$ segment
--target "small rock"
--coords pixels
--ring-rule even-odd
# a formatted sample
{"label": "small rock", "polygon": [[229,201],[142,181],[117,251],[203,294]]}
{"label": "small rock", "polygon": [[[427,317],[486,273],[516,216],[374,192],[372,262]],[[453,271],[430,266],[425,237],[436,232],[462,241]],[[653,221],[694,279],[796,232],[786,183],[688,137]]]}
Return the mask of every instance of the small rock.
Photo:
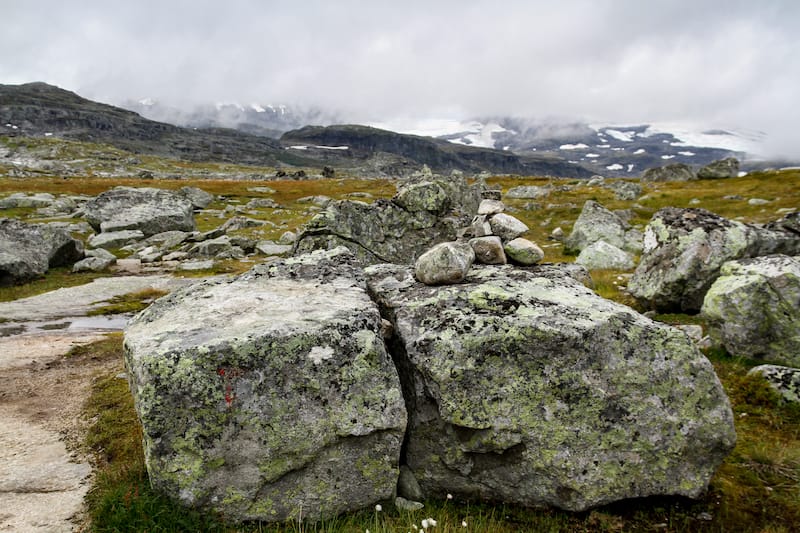
{"label": "small rock", "polygon": [[551,191],[550,187],[536,186],[519,186],[517,187],[513,187],[508,190],[506,194],[506,198],[519,199],[534,199],[543,198],[549,195]]}
{"label": "small rock", "polygon": [[135,242],[144,238],[144,233],[139,230],[120,230],[122,231],[105,232],[92,236],[89,240],[88,244],[94,248],[103,248],[108,249],[119,248],[128,244]]}
{"label": "small rock", "polygon": [[461,282],[466,276],[475,259],[475,253],[469,244],[461,242],[447,242],[436,245],[419,257],[415,263],[415,276],[418,281],[428,285],[453,284]]}
{"label": "small rock", "polygon": [[575,262],[584,266],[591,270],[607,269],[622,270],[631,270],[634,266],[634,261],[632,256],[623,250],[604,241],[600,240],[592,243],[581,251]]}
{"label": "small rock", "polygon": [[748,200],[748,204],[752,206],[756,206],[765,205],[769,203],[769,200],[764,199],[760,198],[752,198]]}
{"label": "small rock", "polygon": [[800,369],[775,365],[761,365],[751,369],[747,375],[760,375],[766,380],[770,387],[781,395],[787,402],[800,403]]}
{"label": "small rock", "polygon": [[560,242],[563,242],[565,238],[565,234],[562,228],[561,227],[557,227],[551,232],[550,239]]}
{"label": "small rock", "polygon": [[140,259],[128,258],[123,259],[118,259],[116,263],[117,270],[126,272],[131,273],[140,273],[142,269],[142,263]]}
{"label": "small rock", "polygon": [[492,230],[486,215],[479,215],[474,217],[470,226],[470,233],[475,237],[482,237],[492,235]]}
{"label": "small rock", "polygon": [[524,265],[532,265],[541,261],[544,257],[544,253],[540,247],[534,243],[524,238],[516,238],[505,244],[504,249],[508,257],[515,262]]}
{"label": "small rock", "polygon": [[469,243],[475,253],[476,261],[483,264],[506,264],[507,261],[502,242],[500,238],[496,236],[485,236],[471,239]]}
{"label": "small rock", "polygon": [[280,237],[278,241],[279,244],[287,245],[291,245],[295,242],[297,237],[296,233],[289,231],[285,231]]}
{"label": "small rock", "polygon": [[589,187],[601,185],[603,185],[603,184],[605,180],[603,176],[595,175],[590,178],[586,185]]}
{"label": "small rock", "polygon": [[208,260],[202,260],[188,261],[181,263],[180,268],[181,270],[190,271],[200,270],[204,270],[213,269],[215,262],[212,258]]}
{"label": "small rock", "polygon": [[266,240],[257,243],[255,249],[263,255],[272,256],[281,256],[291,252],[292,246],[290,245],[278,244],[272,241]]}
{"label": "small rock", "polygon": [[528,226],[515,217],[504,213],[500,213],[491,217],[489,221],[493,234],[498,235],[505,243],[515,239],[529,230]]}
{"label": "small rock", "polygon": [[95,272],[104,270],[112,265],[117,260],[113,255],[111,259],[89,256],[75,263],[72,268],[73,273],[89,271],[93,271]]}
{"label": "small rock", "polygon": [[505,206],[502,201],[487,199],[481,200],[478,210],[478,215],[493,215],[501,213],[505,210]]}
{"label": "small rock", "polygon": [[395,500],[395,505],[397,509],[405,511],[415,511],[420,510],[424,508],[424,504],[420,502],[416,501],[408,500],[402,497],[398,496]]}

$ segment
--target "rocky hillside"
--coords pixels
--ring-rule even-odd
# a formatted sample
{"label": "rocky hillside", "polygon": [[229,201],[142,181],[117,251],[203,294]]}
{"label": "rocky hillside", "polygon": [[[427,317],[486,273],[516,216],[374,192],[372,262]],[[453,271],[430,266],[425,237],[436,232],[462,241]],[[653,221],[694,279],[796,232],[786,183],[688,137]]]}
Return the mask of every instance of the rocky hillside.
{"label": "rocky hillside", "polygon": [[107,144],[135,153],[164,156],[193,161],[213,161],[265,166],[271,165],[309,167],[329,166],[351,170],[357,173],[395,176],[408,173],[425,165],[442,172],[456,169],[464,171],[571,177],[589,177],[591,171],[554,156],[522,156],[499,150],[463,146],[436,139],[407,135],[361,126],[306,127],[286,133],[280,141],[263,136],[226,128],[186,128],[146,119],[134,112],[88,100],[68,91],[43,83],[30,83],[21,85],[0,85],[0,135],[32,137],[56,137]]}
{"label": "rocky hillside", "polygon": [[383,155],[389,155],[396,174],[404,167],[412,167],[416,164],[424,164],[435,170],[442,172],[456,169],[473,172],[487,171],[495,173],[529,175],[548,175],[564,177],[589,177],[593,174],[583,167],[553,156],[523,156],[506,151],[460,145],[434,138],[402,134],[371,127],[356,125],[337,125],[328,127],[309,126],[285,133],[280,139],[288,149],[312,153],[324,152],[327,157],[352,157],[363,160],[378,159]]}

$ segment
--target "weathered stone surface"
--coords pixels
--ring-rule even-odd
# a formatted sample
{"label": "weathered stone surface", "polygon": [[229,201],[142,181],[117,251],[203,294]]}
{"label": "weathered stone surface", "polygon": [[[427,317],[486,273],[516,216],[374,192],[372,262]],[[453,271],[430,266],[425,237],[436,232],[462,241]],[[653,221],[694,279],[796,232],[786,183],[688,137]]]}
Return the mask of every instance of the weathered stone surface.
{"label": "weathered stone surface", "polygon": [[748,373],[750,375],[760,375],[766,380],[770,387],[778,393],[785,401],[795,403],[800,403],[800,369],[774,365],[761,365],[751,369]]}
{"label": "weathered stone surface", "polygon": [[781,255],[771,255],[762,257],[727,262],[720,268],[720,275],[706,293],[701,312],[708,319],[710,337],[720,343],[732,354],[800,367],[800,258]]}
{"label": "weathered stone surface", "polygon": [[108,268],[116,262],[116,258],[112,256],[112,258],[89,256],[75,263],[72,268],[72,272],[101,271]]}
{"label": "weathered stone surface", "polygon": [[213,195],[199,188],[187,186],[179,189],[178,194],[190,201],[194,209],[200,210],[207,208],[214,199]]}
{"label": "weathered stone surface", "polygon": [[224,235],[215,239],[206,240],[193,245],[189,251],[190,255],[204,257],[213,257],[223,252],[230,251],[232,247],[231,239],[226,235]]}
{"label": "weathered stone surface", "polygon": [[508,242],[520,236],[529,230],[528,226],[515,217],[504,213],[500,213],[494,215],[489,218],[489,223],[493,234],[499,236],[503,242]]}
{"label": "weathered stone surface", "polygon": [[270,198],[254,198],[247,203],[245,207],[247,210],[254,209],[270,208],[274,209],[282,207],[278,202]]}
{"label": "weathered stone surface", "polygon": [[645,230],[643,254],[627,288],[644,306],[663,311],[700,311],[706,291],[719,275],[719,270],[723,263],[730,260],[779,253],[794,255],[800,252],[800,235],[787,231],[767,229],[730,220],[703,209],[664,208],[655,213]]}
{"label": "weathered stone surface", "polygon": [[543,198],[549,195],[551,191],[550,187],[542,186],[519,186],[510,188],[506,193],[504,197],[515,199],[532,199]]}
{"label": "weathered stone surface", "polygon": [[412,470],[407,465],[401,465],[400,468],[397,489],[398,495],[410,500],[417,501],[422,500],[424,496]]}
{"label": "weathered stone surface", "polygon": [[732,157],[715,161],[699,169],[696,176],[700,179],[717,179],[737,177],[739,172],[739,163],[738,159]]}
{"label": "weathered stone surface", "polygon": [[94,235],[89,239],[88,243],[91,247],[96,248],[115,249],[134,243],[144,238],[144,233],[139,230],[122,230],[118,231],[105,232]]}
{"label": "weathered stone surface", "polygon": [[125,330],[125,359],[137,411],[144,428],[145,457],[152,486],[187,505],[219,512],[229,521],[256,520],[318,519],[361,508],[392,497],[397,480],[400,449],[406,423],[406,413],[398,376],[381,338],[381,316],[365,292],[362,272],[353,266],[353,255],[344,249],[291,258],[277,264],[259,266],[235,279],[204,282],[166,296],[135,317]]}
{"label": "weathered stone surface", "polygon": [[411,184],[402,188],[398,192],[393,201],[409,212],[426,211],[434,213],[443,213],[448,207],[449,200],[445,189],[439,184],[435,182],[422,182]]}
{"label": "weathered stone surface", "polygon": [[[425,251],[435,244],[456,240],[460,230],[469,225],[480,201],[480,186],[469,186],[463,177],[436,178],[427,182],[403,185],[393,201],[378,200],[371,204],[345,200],[331,202],[326,209],[316,215],[301,231],[295,245],[295,255],[318,249],[330,249],[340,246],[348,247],[366,264],[385,262],[411,264]],[[443,207],[438,208],[440,197],[439,190],[446,192],[446,201]],[[428,203],[424,191],[432,193],[435,200]],[[427,206],[438,211],[425,210],[422,206]],[[413,210],[405,209],[402,205],[411,206]]]}
{"label": "weathered stone surface", "polygon": [[0,286],[14,285],[28,281],[42,275],[47,271],[49,262],[49,248],[39,227],[12,219],[2,218],[0,222]]}
{"label": "weathered stone surface", "polygon": [[116,187],[99,195],[84,206],[84,216],[96,231],[110,232],[124,230],[140,230],[147,236],[171,230],[192,231],[196,229],[193,214],[193,206],[190,201],[171,191],[152,188]]}
{"label": "weathered stone surface", "polygon": [[492,215],[496,214],[501,213],[505,210],[505,206],[503,202],[498,200],[488,199],[483,199],[479,205],[477,213],[479,215]]}
{"label": "weathered stone surface", "polygon": [[415,282],[410,268],[394,265],[376,265],[366,269],[369,290],[395,328],[396,337],[388,342],[399,368],[407,405],[411,406],[405,458],[427,498],[449,493],[469,498],[489,499],[531,506],[552,505],[571,510],[582,510],[616,500],[662,494],[696,497],[703,493],[716,468],[734,445],[735,436],[730,405],[710,363],[681,331],[649,320],[627,307],[601,298],[556,268],[526,269],[503,266],[474,266],[464,283],[456,287],[428,287]]}
{"label": "weathered stone surface", "polygon": [[473,219],[470,225],[469,230],[470,234],[475,237],[481,237],[488,236],[492,235],[492,231],[491,226],[486,215],[476,215]]}
{"label": "weathered stone surface", "polygon": [[439,243],[420,256],[415,263],[414,269],[416,278],[421,282],[428,285],[449,284],[459,283],[463,280],[475,260],[475,254],[472,247],[468,243],[458,242]]}
{"label": "weathered stone surface", "polygon": [[38,226],[41,232],[48,251],[48,261],[49,267],[54,267],[70,265],[78,261],[84,257],[84,247],[83,242],[72,237],[67,230],[55,224],[42,224]]}
{"label": "weathered stone surface", "polygon": [[604,269],[629,270],[634,268],[634,261],[631,255],[617,247],[600,240],[595,242],[584,248],[578,256],[575,262],[584,266],[591,270]]}
{"label": "weathered stone surface", "polygon": [[14,193],[4,198],[0,199],[0,209],[24,207],[33,207],[37,208],[48,207],[54,202],[55,198],[51,193],[38,193],[29,195],[24,193]]}
{"label": "weathered stone surface", "polygon": [[544,257],[544,252],[540,247],[528,239],[520,238],[516,238],[505,244],[504,249],[507,255],[513,262],[527,266],[533,265],[541,261]]}
{"label": "weathered stone surface", "polygon": [[630,201],[634,200],[642,195],[642,186],[638,183],[620,180],[615,180],[602,185],[606,188],[613,190],[615,194],[615,198],[619,200]]}
{"label": "weathered stone surface", "polygon": [[674,163],[659,167],[651,168],[646,170],[641,177],[641,182],[664,182],[687,181],[692,181],[697,179],[697,177],[688,165],[681,163]]}
{"label": "weathered stone surface", "polygon": [[267,256],[284,255],[289,254],[292,250],[292,245],[278,244],[272,241],[264,240],[266,241],[259,241],[256,245],[256,250],[260,253]]}
{"label": "weathered stone surface", "polygon": [[229,219],[217,229],[223,232],[229,232],[252,227],[258,227],[266,225],[268,222],[241,216],[236,216]]}
{"label": "weathered stone surface", "polygon": [[486,236],[470,239],[469,243],[475,254],[475,260],[480,263],[485,264],[506,264],[507,261],[502,242],[500,238],[496,236]]}
{"label": "weathered stone surface", "polygon": [[602,240],[618,248],[635,253],[641,249],[640,237],[641,233],[634,230],[616,214],[593,200],[587,200],[584,205],[580,214],[573,226],[573,230],[564,243],[565,252],[576,254],[594,242]]}

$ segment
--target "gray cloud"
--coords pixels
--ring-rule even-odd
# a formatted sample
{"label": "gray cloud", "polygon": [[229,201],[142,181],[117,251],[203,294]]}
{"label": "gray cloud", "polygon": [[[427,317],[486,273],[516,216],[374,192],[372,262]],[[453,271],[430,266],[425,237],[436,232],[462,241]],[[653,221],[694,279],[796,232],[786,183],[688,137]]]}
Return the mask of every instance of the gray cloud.
{"label": "gray cloud", "polygon": [[556,117],[627,123],[656,121],[689,122],[708,127],[737,128],[766,131],[772,153],[800,156],[799,114],[796,102],[800,89],[800,3],[794,1],[628,0],[493,1],[354,1],[201,1],[73,2],[0,0],[4,22],[0,35],[0,84],[45,80],[92,98],[115,103],[131,98],[151,97],[173,105],[228,101],[317,105],[349,113],[356,120],[435,116],[462,117],[497,115]]}

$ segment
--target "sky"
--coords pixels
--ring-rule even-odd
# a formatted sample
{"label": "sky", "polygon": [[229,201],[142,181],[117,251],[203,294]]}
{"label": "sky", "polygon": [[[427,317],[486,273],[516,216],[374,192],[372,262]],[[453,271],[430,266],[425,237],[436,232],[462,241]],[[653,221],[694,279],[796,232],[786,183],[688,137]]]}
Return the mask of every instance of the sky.
{"label": "sky", "polygon": [[196,104],[224,102],[318,106],[362,122],[439,118],[458,119],[504,116],[573,120],[611,124],[673,123],[765,133],[767,155],[800,157],[800,3],[796,0],[503,0],[303,1],[253,0],[101,0],[0,0],[0,84],[45,81],[93,99],[114,104],[151,97],[163,104],[186,108]]}

